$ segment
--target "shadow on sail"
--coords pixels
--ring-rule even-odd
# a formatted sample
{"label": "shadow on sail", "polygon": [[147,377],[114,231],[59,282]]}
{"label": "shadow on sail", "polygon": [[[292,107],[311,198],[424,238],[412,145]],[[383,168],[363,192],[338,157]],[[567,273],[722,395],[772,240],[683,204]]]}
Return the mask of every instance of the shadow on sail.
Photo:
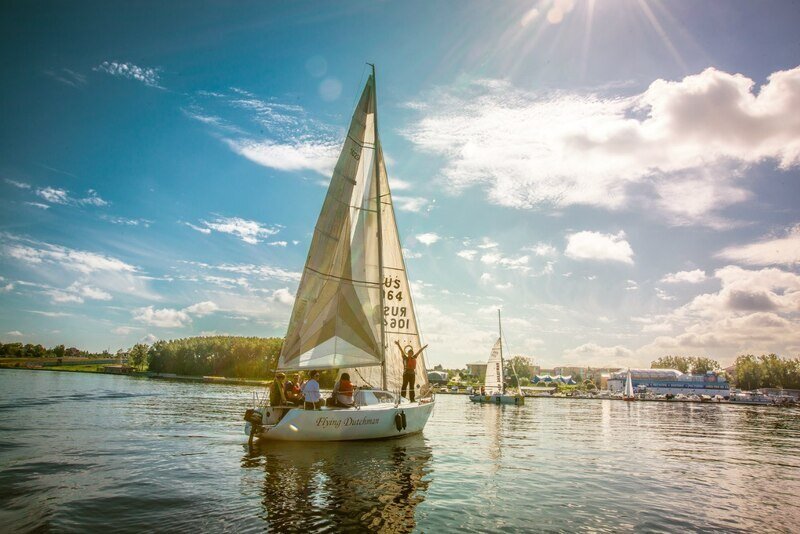
{"label": "shadow on sail", "polygon": [[254,449],[241,460],[244,468],[263,468],[265,472],[262,506],[269,528],[280,532],[315,531],[365,530],[387,532],[412,532],[416,526],[415,513],[416,506],[425,500],[431,468],[432,451],[420,434],[394,440],[357,443],[268,443]]}

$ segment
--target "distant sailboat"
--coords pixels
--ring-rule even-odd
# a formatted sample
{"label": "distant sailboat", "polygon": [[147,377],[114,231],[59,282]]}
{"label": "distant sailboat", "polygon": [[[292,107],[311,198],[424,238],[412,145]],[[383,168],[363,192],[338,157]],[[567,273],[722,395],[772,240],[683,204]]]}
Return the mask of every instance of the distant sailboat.
{"label": "distant sailboat", "polygon": [[624,387],[623,394],[623,400],[628,401],[634,401],[635,399],[634,390],[630,370],[628,370]]}
{"label": "distant sailboat", "polygon": [[403,358],[395,344],[418,351],[422,346],[408,281],[378,130],[375,72],[373,68],[356,109],[315,228],[277,368],[281,371],[336,369],[348,372],[358,389],[354,396],[355,407],[314,410],[281,406],[261,406],[247,411],[245,433],[267,439],[303,441],[362,440],[411,434],[423,430],[434,406],[422,354],[418,358],[414,376],[419,390],[415,403],[400,397],[404,368]]}
{"label": "distant sailboat", "polygon": [[502,329],[500,317],[500,312],[498,309],[498,316],[499,336],[493,347],[488,361],[484,385],[482,393],[470,395],[471,402],[499,404],[512,404],[519,405],[524,404],[524,397],[520,394],[507,394],[505,386],[504,369],[502,334]]}

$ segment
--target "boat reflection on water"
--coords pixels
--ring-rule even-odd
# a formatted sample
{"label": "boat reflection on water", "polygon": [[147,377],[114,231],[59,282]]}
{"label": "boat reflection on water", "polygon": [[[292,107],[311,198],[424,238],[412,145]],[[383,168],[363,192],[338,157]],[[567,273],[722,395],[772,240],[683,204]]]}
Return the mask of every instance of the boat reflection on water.
{"label": "boat reflection on water", "polygon": [[408,437],[392,440],[357,442],[291,442],[264,442],[253,448],[241,461],[244,468],[263,468],[265,472],[263,495],[264,518],[272,531],[289,531],[368,530],[387,532],[409,532],[415,528],[415,510],[417,505],[424,501],[428,487],[433,452],[420,433]]}

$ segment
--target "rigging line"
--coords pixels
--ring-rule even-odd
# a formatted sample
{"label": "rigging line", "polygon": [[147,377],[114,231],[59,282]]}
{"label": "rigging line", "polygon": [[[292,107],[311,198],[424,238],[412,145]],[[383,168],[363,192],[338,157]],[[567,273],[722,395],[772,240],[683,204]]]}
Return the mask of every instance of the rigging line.
{"label": "rigging line", "polygon": [[368,63],[365,63],[362,68],[362,70],[356,90],[354,94],[354,97],[350,107],[351,109],[355,108],[356,103],[358,98],[360,97],[361,93],[358,88],[361,87],[363,88],[363,82],[366,69]]}
{"label": "rigging line", "polygon": [[348,133],[346,137],[348,138],[360,147],[365,148],[370,150],[374,150],[375,149],[375,145],[373,142],[372,144],[368,143],[363,143],[359,142],[356,138],[353,137]]}
{"label": "rigging line", "polygon": [[355,284],[362,284],[368,286],[373,286],[378,287],[382,284],[379,282],[371,282],[347,278],[325,273],[312,268],[312,267],[307,266],[304,268],[324,277],[341,280],[351,282]]}
{"label": "rigging line", "polygon": [[[512,370],[517,380],[517,388],[521,387],[518,375],[513,361],[513,357],[508,360],[511,364]],[[511,355],[510,347],[508,344],[506,339],[504,335],[502,336],[501,337],[501,343],[505,342],[509,355]]]}
{"label": "rigging line", "polygon": [[351,208],[374,213],[377,213],[377,209],[364,208],[364,207],[349,204],[349,203],[339,199],[340,198],[334,198],[334,201]]}

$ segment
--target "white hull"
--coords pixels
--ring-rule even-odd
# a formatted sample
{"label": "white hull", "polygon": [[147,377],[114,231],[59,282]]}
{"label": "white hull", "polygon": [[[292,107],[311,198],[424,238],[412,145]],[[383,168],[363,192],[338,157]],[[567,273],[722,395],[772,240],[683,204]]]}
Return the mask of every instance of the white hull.
{"label": "white hull", "polygon": [[520,395],[502,395],[498,394],[490,395],[481,395],[470,395],[469,397],[471,401],[483,404],[501,404],[524,405],[524,396]]}
{"label": "white hull", "polygon": [[[363,406],[359,408],[308,410],[301,408],[291,408],[277,424],[265,425],[262,431],[254,436],[260,439],[265,440],[294,441],[340,441],[382,439],[408,435],[422,431],[433,409],[435,401],[421,403],[403,403],[397,406],[385,403]],[[396,419],[397,414],[405,414],[405,427],[398,430]],[[246,423],[245,433],[250,435],[250,423]],[[273,409],[266,407],[267,413]]]}

